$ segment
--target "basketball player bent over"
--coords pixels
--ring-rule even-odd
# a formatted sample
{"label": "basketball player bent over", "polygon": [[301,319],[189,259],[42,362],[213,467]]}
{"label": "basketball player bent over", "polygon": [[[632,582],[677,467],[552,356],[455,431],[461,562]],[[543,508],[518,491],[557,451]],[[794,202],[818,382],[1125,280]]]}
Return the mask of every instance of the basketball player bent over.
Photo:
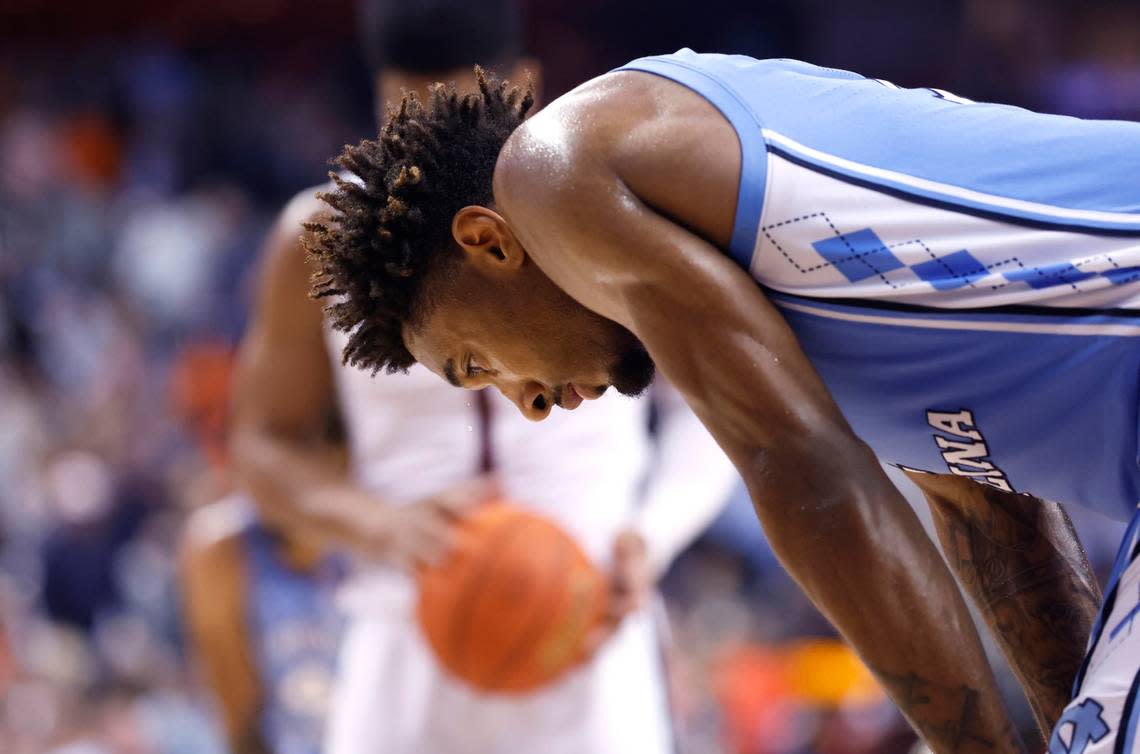
{"label": "basketball player bent over", "polygon": [[[530,423],[493,390],[477,396],[453,390],[423,368],[377,378],[339,363],[345,337],[327,327],[320,308],[308,297],[311,273],[299,240],[301,221],[321,216],[323,207],[310,189],[284,209],[266,246],[257,306],[242,347],[234,389],[233,451],[235,465],[265,520],[279,530],[354,554],[355,567],[338,601],[348,616],[323,749],[326,754],[664,754],[674,748],[652,605],[657,577],[719,510],[737,478],[730,464],[679,396],[660,394],[656,444],[649,437],[649,401],[629,402],[615,396],[543,426]],[[529,694],[507,697],[476,692],[447,675],[430,651],[417,624],[415,566],[440,560],[454,536],[453,525],[471,505],[498,493],[554,518],[613,580],[609,635],[589,661],[559,682]],[[519,75],[534,64],[520,55],[522,29],[517,4],[508,0],[361,0],[361,35],[370,53],[379,107],[442,77],[475,85],[471,63],[484,59]],[[349,464],[325,441],[330,411],[343,416]],[[477,476],[481,470],[494,472],[499,492]]]}
{"label": "basketball player bent over", "polygon": [[1140,338],[1140,124],[1075,120],[962,100],[939,90],[915,90],[797,62],[683,52],[639,61],[580,86],[523,125],[529,96],[485,78],[478,94],[463,97],[439,88],[426,106],[409,97],[377,138],[346,150],[339,163],[362,179],[327,195],[337,222],[314,229],[319,294],[344,296],[330,310],[340,328],[352,331],[344,354],[364,369],[401,369],[417,361],[462,388],[496,386],[533,420],[615,388],[632,394],[648,383],[652,359],[681,390],[744,475],[760,518],[785,566],[877,674],[900,707],[937,753],[1020,750],[952,575],[875,458],[903,466],[928,494],[952,565],[1010,657],[1056,753],[1131,751],[1140,713],[1140,632],[1131,633],[1140,590],[1134,517],[1095,627],[1096,588],[1062,508],[1019,492],[1130,517],[1140,500],[1137,437]]}

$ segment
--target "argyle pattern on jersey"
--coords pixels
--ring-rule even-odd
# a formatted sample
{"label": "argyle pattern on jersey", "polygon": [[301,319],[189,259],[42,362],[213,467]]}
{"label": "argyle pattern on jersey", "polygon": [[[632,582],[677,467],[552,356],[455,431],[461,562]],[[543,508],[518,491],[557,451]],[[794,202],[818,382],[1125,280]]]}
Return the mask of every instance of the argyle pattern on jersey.
{"label": "argyle pattern on jersey", "polygon": [[922,246],[930,259],[907,265],[870,227],[827,237],[810,244],[827,266],[831,266],[853,283],[877,276],[894,288],[903,281],[886,277],[888,273],[907,267],[918,278],[941,292],[974,285],[982,280],[990,287],[997,288],[1012,284],[1024,284],[1034,289],[1073,284],[1099,275],[1105,277],[1115,286],[1140,279],[1140,268],[1112,266],[1102,270],[1079,269],[1071,263],[1057,263],[1041,266],[1027,266],[1015,258],[1006,261],[1005,269],[995,269],[996,265],[985,265],[964,248],[948,254],[936,255],[919,239],[909,242]]}

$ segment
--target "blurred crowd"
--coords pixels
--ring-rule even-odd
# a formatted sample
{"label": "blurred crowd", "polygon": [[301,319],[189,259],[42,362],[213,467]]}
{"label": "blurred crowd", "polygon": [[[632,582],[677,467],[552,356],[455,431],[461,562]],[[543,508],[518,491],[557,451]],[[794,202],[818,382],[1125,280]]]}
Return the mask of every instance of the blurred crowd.
{"label": "blurred crowd", "polygon": [[[229,356],[240,335],[250,301],[251,267],[268,224],[286,197],[322,178],[339,146],[369,134],[372,102],[353,36],[350,2],[311,4],[251,1],[243,12],[209,2],[158,9],[126,1],[102,3],[99,11],[26,1],[0,5],[0,746],[6,754],[221,754],[223,747],[193,680],[181,641],[173,576],[177,534],[187,511],[217,497],[229,485],[217,459]],[[967,95],[1089,117],[1140,118],[1140,10],[1133,4],[1066,0],[855,1],[779,0],[774,2],[529,0],[529,45],[547,67],[547,101],[582,80],[637,56],[688,46],[701,50],[798,57],[908,84],[936,85]],[[671,661],[676,716],[685,752],[856,754],[905,751],[912,738],[848,654],[826,641],[830,631],[779,570],[742,497],[665,581],[674,633]],[[1088,515],[1079,519],[1092,559],[1102,566],[1116,545],[1113,527]],[[835,688],[804,688],[801,679],[818,675],[837,679]]]}

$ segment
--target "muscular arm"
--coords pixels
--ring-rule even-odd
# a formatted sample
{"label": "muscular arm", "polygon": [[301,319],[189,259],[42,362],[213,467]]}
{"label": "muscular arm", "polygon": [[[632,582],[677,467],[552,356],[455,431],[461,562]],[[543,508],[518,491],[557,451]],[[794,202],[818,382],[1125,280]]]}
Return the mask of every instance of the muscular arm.
{"label": "muscular arm", "polygon": [[1066,513],[1058,504],[991,488],[967,480],[943,476],[911,474],[911,478],[925,492],[946,557],[1001,646],[1028,697],[1039,725],[1046,737],[1070,699],[1072,684],[1080,664],[1101,596],[1097,583]]}
{"label": "muscular arm", "polygon": [[[523,245],[554,282],[585,305],[627,327],[643,341],[664,374],[680,390],[742,474],[777,556],[811,599],[861,655],[914,726],[938,754],[1021,750],[963,600],[947,567],[904,499],[883,473],[870,449],[855,436],[786,324],[752,279],[705,239],[648,205],[633,173],[619,172],[624,154],[600,153],[534,172],[532,155],[548,145],[512,139],[496,173],[495,196]],[[631,148],[663,164],[661,180],[692,196],[707,170],[700,160],[673,153],[673,142],[656,134],[640,137],[634,129],[607,133],[606,145],[644,139]],[[671,122],[671,132],[685,126]]]}
{"label": "muscular arm", "polygon": [[270,235],[264,251],[257,303],[241,349],[234,386],[231,450],[239,476],[256,501],[261,515],[278,525],[303,533],[317,544],[341,545],[361,541],[360,509],[367,505],[360,492],[349,484],[340,452],[325,441],[326,420],[335,405],[331,368],[325,348],[322,313],[318,304],[308,297],[310,273],[300,244],[301,224],[318,210],[320,203],[306,192],[293,201],[282,213]]}

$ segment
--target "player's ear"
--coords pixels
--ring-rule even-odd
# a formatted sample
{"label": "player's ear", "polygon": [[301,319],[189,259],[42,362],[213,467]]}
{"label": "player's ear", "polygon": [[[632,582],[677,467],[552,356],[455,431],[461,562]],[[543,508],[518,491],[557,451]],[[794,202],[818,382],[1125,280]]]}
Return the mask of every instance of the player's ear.
{"label": "player's ear", "polygon": [[525,252],[501,216],[493,210],[483,206],[471,205],[460,209],[453,218],[452,229],[453,238],[467,255],[472,264],[490,271],[517,270],[527,258]]}

